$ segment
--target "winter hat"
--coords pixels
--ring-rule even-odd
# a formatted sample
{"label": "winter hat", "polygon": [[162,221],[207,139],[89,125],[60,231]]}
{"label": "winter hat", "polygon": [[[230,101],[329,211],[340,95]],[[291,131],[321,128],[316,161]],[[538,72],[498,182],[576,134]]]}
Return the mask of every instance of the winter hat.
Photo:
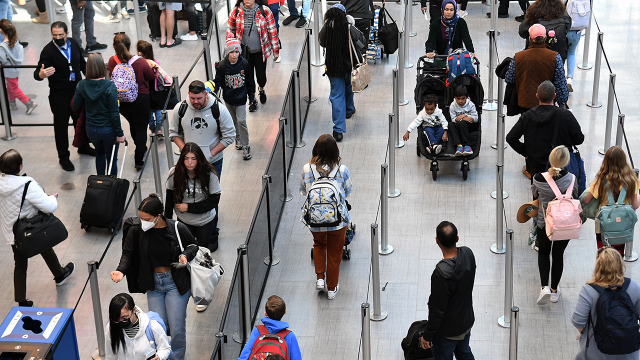
{"label": "winter hat", "polygon": [[338,8],[345,12],[346,14],[346,9],[342,4],[338,3],[332,6],[332,8]]}
{"label": "winter hat", "polygon": [[531,39],[535,39],[538,37],[542,37],[546,38],[547,33],[546,29],[543,25],[539,24],[533,24],[529,29],[529,36]]}
{"label": "winter hat", "polygon": [[225,49],[225,53],[228,54],[231,52],[236,51],[240,52],[241,50],[240,42],[239,40],[234,38],[231,38],[226,41]]}

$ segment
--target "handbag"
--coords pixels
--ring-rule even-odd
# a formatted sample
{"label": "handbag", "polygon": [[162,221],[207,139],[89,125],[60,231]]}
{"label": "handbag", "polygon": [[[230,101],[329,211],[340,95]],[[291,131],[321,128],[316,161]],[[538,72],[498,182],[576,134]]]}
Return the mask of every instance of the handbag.
{"label": "handbag", "polygon": [[173,110],[178,103],[177,95],[173,86],[165,86],[159,83],[158,82],[157,90],[150,88],[150,106],[151,110],[164,110],[166,103],[166,110]]}
{"label": "handbag", "polygon": [[[384,54],[391,54],[395,53],[399,46],[398,41],[399,41],[398,37],[399,33],[398,27],[395,21],[391,16],[383,3],[382,10],[380,11],[378,37],[384,48]],[[391,19],[391,23],[386,22],[386,15]]]}
{"label": "handbag", "polygon": [[63,241],[69,236],[66,228],[60,220],[52,214],[46,214],[40,211],[35,216],[28,218],[20,219],[20,215],[26,196],[29,185],[32,181],[28,181],[24,187],[18,219],[13,225],[14,241],[14,245],[19,252],[26,258],[30,258],[52,248]]}
{"label": "handbag", "polygon": [[581,218],[583,222],[586,222],[586,219],[595,219],[600,209],[600,202],[597,198],[593,197],[589,203],[585,203],[584,198],[590,193],[589,189],[585,189],[582,193],[579,198],[582,208]]}
{"label": "handbag", "polygon": [[[584,166],[584,161],[581,157],[580,153],[578,149],[574,144],[569,148],[570,154],[570,163],[564,168],[569,172],[575,175],[576,177],[578,188],[580,195],[586,188],[586,176]],[[555,118],[555,125],[554,132],[551,145],[552,149],[556,147],[559,125],[560,121]],[[547,170],[550,166],[549,161],[547,163]]]}
{"label": "handbag", "polygon": [[351,37],[350,30],[348,35],[349,39],[350,51],[349,49],[351,66],[352,67],[351,74],[351,80],[352,88],[353,92],[357,93],[363,91],[367,87],[371,80],[371,76],[369,70],[368,64],[366,58],[363,58],[363,62],[361,62],[357,54],[356,57],[357,63],[354,67],[353,57],[353,53],[359,54],[357,53]]}
{"label": "handbag", "polygon": [[[198,252],[194,258],[186,265],[190,273],[191,285],[191,290],[195,305],[209,305],[213,299],[215,289],[221,277],[224,273],[222,266],[211,257],[211,253],[209,249],[205,247],[199,247]],[[178,229],[178,225],[179,221],[175,221],[175,230],[181,251],[184,251]],[[198,245],[189,245],[193,247]]]}

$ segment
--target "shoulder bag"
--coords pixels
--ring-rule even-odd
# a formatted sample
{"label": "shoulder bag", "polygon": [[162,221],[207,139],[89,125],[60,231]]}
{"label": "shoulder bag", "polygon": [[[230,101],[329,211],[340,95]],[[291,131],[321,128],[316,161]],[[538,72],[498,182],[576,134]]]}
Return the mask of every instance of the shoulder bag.
{"label": "shoulder bag", "polygon": [[[382,9],[379,13],[379,24],[378,37],[380,41],[383,46],[385,54],[391,54],[395,53],[399,46],[399,41],[398,37],[399,33],[398,27],[395,21],[391,16],[383,3]],[[386,21],[386,15],[391,19],[391,23]]]}
{"label": "shoulder bag", "polygon": [[39,210],[36,216],[28,218],[20,219],[20,215],[26,196],[30,181],[25,184],[22,197],[21,204],[18,216],[18,220],[14,223],[13,228],[15,246],[20,253],[26,258],[30,258],[52,248],[63,241],[69,236],[66,228],[62,222],[52,214],[46,214]]}
{"label": "shoulder bag", "polygon": [[[352,90],[357,93],[363,91],[367,87],[371,80],[371,76],[369,70],[368,63],[365,57],[361,63],[356,49],[354,45],[349,31],[348,35],[349,39],[349,50],[351,66],[351,78]],[[353,54],[356,53],[357,64],[354,64],[353,59]]]}
{"label": "shoulder bag", "polygon": [[[578,149],[575,145],[570,146],[572,147],[568,147],[570,154],[570,163],[566,166],[566,170],[576,176],[578,185],[579,193],[582,194],[586,188],[586,176],[585,172],[584,161],[581,157],[580,153]],[[560,120],[555,117],[557,110],[554,114],[554,118],[555,124],[553,136],[551,146],[552,149],[557,146],[557,139]],[[547,170],[550,166],[548,161],[547,163]]]}

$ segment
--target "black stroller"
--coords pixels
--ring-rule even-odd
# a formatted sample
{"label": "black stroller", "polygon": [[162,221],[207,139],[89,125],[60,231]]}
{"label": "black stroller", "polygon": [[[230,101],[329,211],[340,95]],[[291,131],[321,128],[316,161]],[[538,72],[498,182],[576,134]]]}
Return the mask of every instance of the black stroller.
{"label": "black stroller", "polygon": [[[478,113],[477,129],[470,132],[471,147],[475,149],[473,154],[464,156],[455,156],[456,148],[452,141],[448,141],[440,153],[436,154],[427,152],[426,147],[428,140],[422,126],[418,126],[418,139],[416,147],[418,157],[421,155],[432,161],[430,168],[434,182],[437,178],[438,166],[438,161],[461,161],[461,168],[463,180],[467,179],[469,169],[469,161],[477,157],[480,151],[481,137],[481,119],[484,91],[479,78],[479,61],[474,57],[474,63],[477,75],[462,74],[453,79],[447,87],[445,83],[447,76],[447,69],[428,62],[425,55],[418,60],[417,72],[417,84],[413,94],[416,105],[416,115],[424,106],[423,100],[425,96],[430,94],[437,95],[438,105],[450,123],[449,107],[454,98],[454,89],[460,85],[466,86],[471,100],[475,105]],[[448,56],[435,55],[441,59]]]}

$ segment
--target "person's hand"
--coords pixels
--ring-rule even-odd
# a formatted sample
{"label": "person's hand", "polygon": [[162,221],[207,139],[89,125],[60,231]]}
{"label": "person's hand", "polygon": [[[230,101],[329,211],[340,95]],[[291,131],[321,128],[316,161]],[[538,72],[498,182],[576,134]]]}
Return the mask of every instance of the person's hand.
{"label": "person's hand", "polygon": [[123,279],[124,275],[122,272],[118,271],[112,271],[110,274],[112,281],[116,282],[117,283],[121,281]]}
{"label": "person's hand", "polygon": [[435,57],[435,52],[429,52],[431,53],[427,53],[426,56],[427,58],[432,59]]}
{"label": "person's hand", "polygon": [[187,259],[185,255],[180,255],[179,259],[179,263],[183,264],[187,264]]}
{"label": "person's hand", "polygon": [[51,195],[54,196],[56,198],[58,198],[58,193],[55,193]]}
{"label": "person's hand", "polygon": [[472,117],[466,116],[464,120],[468,122],[469,123],[473,123],[474,121]]}
{"label": "person's hand", "polygon": [[403,140],[406,141],[410,138],[409,137],[410,133],[407,131],[403,136]]}
{"label": "person's hand", "polygon": [[188,209],[188,204],[182,203],[175,205],[176,209],[181,212],[186,212]]}
{"label": "person's hand", "polygon": [[459,122],[464,119],[465,115],[464,114],[460,114],[462,115],[458,115],[455,119],[455,122]]}
{"label": "person's hand", "polygon": [[427,349],[431,348],[431,344],[423,338],[421,336],[420,341],[420,345],[423,349]]}
{"label": "person's hand", "polygon": [[158,356],[156,355],[150,359],[147,360],[160,360]]}
{"label": "person's hand", "polygon": [[45,68],[43,63],[42,66],[39,72],[39,77],[42,79],[44,79],[54,74],[55,72],[55,68],[51,66],[52,67]]}
{"label": "person's hand", "polygon": [[445,130],[442,137],[442,141],[444,142],[448,141],[448,131]]}
{"label": "person's hand", "polygon": [[423,14],[428,10],[428,7],[422,7],[421,10]]}
{"label": "person's hand", "polygon": [[124,143],[125,141],[125,136],[119,136],[121,137],[116,137],[116,141],[119,143]]}
{"label": "person's hand", "polygon": [[86,5],[86,2],[84,1],[78,1],[77,4],[78,9],[84,9]]}

